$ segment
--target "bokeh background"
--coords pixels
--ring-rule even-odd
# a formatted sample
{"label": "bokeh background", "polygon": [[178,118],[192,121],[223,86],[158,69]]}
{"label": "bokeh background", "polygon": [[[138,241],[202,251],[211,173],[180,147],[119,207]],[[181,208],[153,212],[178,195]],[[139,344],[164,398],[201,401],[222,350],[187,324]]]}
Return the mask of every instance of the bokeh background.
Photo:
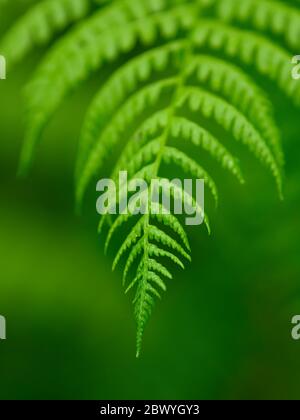
{"label": "bokeh background", "polygon": [[[211,214],[212,236],[208,237],[204,228],[193,228],[190,232],[194,262],[183,272],[178,271],[162,302],[158,303],[146,330],[142,358],[135,360],[135,328],[131,303],[122,290],[119,272],[111,273],[112,257],[103,255],[103,243],[96,233],[95,195],[80,218],[74,215],[73,176],[78,137],[86,108],[98,86],[96,76],[68,99],[47,129],[33,169],[27,178],[19,179],[15,176],[24,132],[22,100],[22,88],[40,57],[40,51],[0,83],[0,312],[7,320],[7,341],[0,341],[0,399],[300,399],[300,343],[291,339],[291,320],[293,315],[300,314],[300,169],[299,112],[281,96],[274,96],[274,89],[269,88],[270,95],[276,106],[276,119],[282,131],[286,162],[285,200],[280,203],[272,179],[246,152],[242,158],[248,183],[244,188],[219,174],[221,201],[219,209]],[[1,34],[12,17],[1,16]]]}

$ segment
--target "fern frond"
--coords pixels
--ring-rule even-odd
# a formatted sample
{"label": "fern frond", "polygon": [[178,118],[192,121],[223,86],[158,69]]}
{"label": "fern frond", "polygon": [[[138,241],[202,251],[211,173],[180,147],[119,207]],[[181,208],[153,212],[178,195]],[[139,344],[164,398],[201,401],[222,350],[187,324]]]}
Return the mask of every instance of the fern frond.
{"label": "fern frond", "polygon": [[45,0],[30,8],[26,14],[22,16],[18,22],[14,25],[0,42],[0,51],[4,53],[11,69],[13,67],[24,58],[37,46],[42,46],[47,44],[53,39],[57,32],[61,31],[73,23],[82,19],[90,13],[92,4],[92,0]]}
{"label": "fern frond", "polygon": [[172,214],[165,210],[164,210],[162,205],[160,205],[159,208],[159,212],[150,214],[150,217],[155,219],[158,222],[168,227],[174,231],[180,238],[188,251],[191,251],[190,244],[189,246],[189,241],[184,229],[176,217]]}
{"label": "fern frond", "polygon": [[[148,118],[147,118],[138,126],[128,142],[127,142],[119,159],[114,168],[112,177],[115,178],[119,171],[126,167],[128,163],[131,159],[149,140],[161,138],[162,132],[167,126],[169,122],[169,111],[167,107],[163,109],[158,111],[153,114]],[[176,82],[174,78],[174,87]]]}
{"label": "fern frond", "polygon": [[[150,258],[148,261],[148,267],[152,272],[156,272],[167,278],[172,280],[173,278],[172,274],[161,264],[155,260]],[[162,290],[165,291],[166,291],[166,287],[164,283],[161,281],[159,284]]]}
{"label": "fern frond", "polygon": [[93,23],[88,20],[77,30],[64,38],[44,60],[31,83],[27,86],[27,110],[28,108],[27,131],[20,166],[20,173],[25,172],[30,165],[37,143],[44,128],[55,111],[69,92],[93,72],[100,69],[106,63],[112,62],[122,55],[131,51],[139,43],[147,46],[155,44],[159,38],[167,40],[176,38],[180,31],[188,31],[193,25],[196,18],[193,7],[178,7],[166,12],[154,14],[146,18],[127,23],[131,19],[126,16],[120,24],[118,20],[121,10],[115,8],[114,4],[93,17]]}
{"label": "fern frond", "polygon": [[246,118],[242,113],[222,99],[199,88],[193,87],[188,87],[180,99],[178,106],[186,105],[194,112],[201,112],[205,118],[212,119],[227,131],[231,132],[234,139],[246,145],[260,161],[269,168],[275,179],[277,184],[280,197],[282,197],[282,177],[280,168],[268,146],[260,134]]}
{"label": "fern frond", "polygon": [[189,261],[191,261],[191,257],[189,255],[178,243],[178,242],[173,239],[163,231],[155,226],[154,225],[150,225],[148,229],[148,236],[150,240],[153,240],[172,249],[174,251],[176,251]]}
{"label": "fern frond", "polygon": [[[174,116],[170,125],[170,136],[181,141],[190,141],[195,147],[200,147],[210,154],[214,160],[219,162],[225,170],[227,170],[243,184],[245,182],[241,169],[237,160],[212,134],[196,123],[187,119],[186,117]],[[128,162],[131,161],[133,156],[140,151],[143,144],[149,139],[161,135],[162,131],[168,124],[168,110],[164,109],[155,113],[150,117],[144,121],[140,127],[138,127],[136,131],[124,149],[120,158],[113,171],[112,178],[115,182],[120,171],[127,167]]]}
{"label": "fern frond", "polygon": [[216,16],[222,20],[232,24],[236,24],[242,26],[243,28],[247,27],[275,36],[280,36],[291,50],[297,50],[300,46],[300,12],[296,9],[289,6],[278,1],[245,0],[241,1],[231,0],[218,0],[216,8]]}
{"label": "fern frond", "polygon": [[168,258],[176,264],[184,268],[182,262],[173,254],[158,247],[157,245],[149,244],[147,254],[144,258],[143,268],[141,280],[138,285],[134,300],[136,322],[137,326],[136,351],[136,356],[139,357],[141,351],[142,341],[145,326],[151,314],[155,301],[154,296],[160,298],[160,294],[157,292],[157,288],[164,290],[166,290],[166,286],[160,276],[153,271],[151,271],[152,265],[148,266],[149,256],[153,260],[151,257],[159,257]]}
{"label": "fern frond", "polygon": [[113,265],[113,270],[115,269],[117,265],[121,258],[127,250],[131,248],[141,236],[143,232],[144,217],[142,217],[137,223],[131,231],[123,243],[118,252],[114,260]]}
{"label": "fern frond", "polygon": [[238,179],[241,184],[244,184],[244,178],[241,169],[237,160],[210,132],[184,117],[175,117],[174,120],[172,130],[172,134],[175,138],[179,138],[183,140],[190,141],[194,145],[202,148],[212,156],[216,161],[220,163],[222,167],[230,172]]}
{"label": "fern frond", "polygon": [[[170,136],[176,139],[190,142],[195,146],[201,148],[211,155],[213,159],[219,162],[225,170],[231,172],[243,185],[244,179],[241,169],[236,158],[208,131],[196,123],[178,115],[173,117],[170,126]],[[135,154],[140,147],[148,138],[152,138],[160,134],[163,129],[167,127],[169,123],[168,118],[168,110],[161,110],[150,117],[140,126],[124,150],[114,172],[114,176],[125,167],[130,157]]]}
{"label": "fern frond", "polygon": [[161,148],[161,139],[160,137],[153,140],[152,140],[144,146],[140,148],[140,149],[133,157],[130,161],[127,166],[128,175],[130,176],[137,172],[140,169],[146,164],[153,162],[153,161],[157,155],[158,155]]}
{"label": "fern frond", "polygon": [[[21,4],[27,8],[32,7],[32,3],[35,3],[45,1],[43,0],[15,0],[14,4],[15,3],[18,7]],[[0,0],[0,7],[1,9],[5,8],[9,0]]]}
{"label": "fern frond", "polygon": [[245,66],[254,67],[258,73],[276,83],[279,88],[297,105],[300,105],[300,88],[298,83],[290,77],[290,54],[284,49],[262,36],[250,31],[240,30],[213,20],[203,20],[195,30],[193,36],[193,41],[196,47],[207,50],[214,54],[218,53],[222,56],[229,60],[233,59]]}
{"label": "fern frond", "polygon": [[177,257],[172,253],[161,248],[156,245],[152,244],[149,244],[148,253],[150,257],[164,258],[164,257],[169,259],[175,264],[184,269],[184,265],[183,264],[178,257]]}
{"label": "fern frond", "polygon": [[189,67],[188,72],[191,76],[195,75],[198,84],[216,94],[221,96],[244,113],[253,124],[258,131],[263,134],[268,144],[271,148],[278,162],[282,165],[284,160],[279,131],[273,116],[273,109],[271,104],[266,95],[248,75],[239,68],[223,60],[214,57],[203,55],[199,55],[192,60]]}
{"label": "fern frond", "polygon": [[83,127],[79,144],[77,168],[76,170],[77,176],[80,176],[81,171],[88,154],[95,141],[99,138],[109,119],[111,119],[116,110],[132,95],[140,88],[150,83],[155,74],[161,74],[170,66],[174,68],[174,71],[178,70],[178,65],[181,54],[184,48],[184,42],[176,41],[163,46],[147,51],[139,56],[134,58],[117,70],[96,96],[92,102],[87,113]]}
{"label": "fern frond", "polygon": [[[126,288],[126,294],[136,286],[136,294],[133,302],[135,307],[135,313],[137,325],[137,358],[140,353],[143,333],[145,325],[150,315],[155,302],[155,298],[161,298],[160,292],[156,289],[166,290],[165,284],[160,275],[169,279],[173,276],[164,265],[156,260],[156,258],[168,258],[176,264],[183,268],[184,267],[181,261],[173,252],[177,252],[182,257],[190,261],[190,256],[176,240],[154,225],[149,223],[149,216],[148,214],[141,217],[129,234],[118,251],[113,264],[114,269],[124,254],[131,249],[125,266],[123,278],[123,284],[125,285],[127,275],[134,262],[139,254],[143,253],[143,255],[137,269],[136,275]],[[172,252],[168,251],[157,246],[157,243],[172,250]],[[171,222],[166,223],[171,224]]]}
{"label": "fern frond", "polygon": [[[182,226],[176,217],[163,208],[163,205],[159,204],[159,212],[150,214],[150,217],[154,219],[158,222],[168,227],[174,231],[180,238],[188,251],[192,251],[189,244],[188,238]],[[109,232],[108,232],[105,244],[105,252],[107,252],[108,247],[114,234],[120,227],[128,222],[134,215],[126,209],[126,213],[119,215],[114,222],[110,228]]]}
{"label": "fern frond", "polygon": [[[183,265],[179,259],[171,253],[160,248],[152,244],[148,244],[148,251],[143,260],[143,266],[138,276],[141,280],[138,285],[134,300],[136,322],[137,324],[137,342],[136,346],[137,350],[136,355],[139,357],[141,349],[143,334],[146,322],[147,322],[151,314],[155,301],[154,297],[160,298],[160,295],[156,288],[166,291],[166,287],[160,276],[151,270],[153,266],[152,258],[149,266],[149,257],[163,257],[170,258],[175,263],[183,267]],[[131,284],[129,287],[132,288]]]}
{"label": "fern frond", "polygon": [[149,284],[152,279],[153,282],[153,278],[157,279],[159,277],[151,272],[146,271],[146,274],[144,274],[142,280],[139,284],[135,297],[134,301],[135,307],[135,314],[137,326],[137,342],[136,349],[137,347],[136,356],[138,358],[140,354],[142,343],[142,339],[145,326],[150,316],[155,302],[152,293],[153,289],[149,287]]}
{"label": "fern frond", "polygon": [[77,201],[80,205],[87,186],[94,175],[101,166],[107,157],[111,152],[111,148],[116,146],[123,138],[123,132],[127,127],[133,121],[149,107],[154,106],[158,101],[165,90],[175,87],[177,82],[176,78],[162,80],[147,86],[128,99],[122,107],[117,112],[109,122],[98,139],[90,150],[83,165],[77,181],[77,190],[76,195]]}
{"label": "fern frond", "polygon": [[[214,179],[199,162],[203,151],[240,182],[245,183],[239,162],[216,133],[224,130],[227,137],[241,143],[270,170],[282,196],[282,169],[284,161],[279,131],[275,122],[271,101],[256,80],[266,79],[282,90],[296,105],[300,105],[300,86],[290,75],[290,50],[300,48],[300,1],[253,0],[42,0],[27,11],[2,40],[0,50],[5,54],[10,66],[16,64],[36,47],[50,44],[60,32],[62,36],[45,55],[26,91],[26,136],[20,164],[20,173],[28,169],[44,129],[65,98],[96,71],[111,70],[113,74],[107,79],[99,77],[99,90],[88,109],[80,137],[76,170],[76,200],[79,206],[92,178],[98,176],[108,158],[117,158],[111,177],[117,184],[120,171],[126,171],[133,188],[137,179],[159,181],[160,191],[192,208],[205,224],[210,234],[210,226],[206,212],[191,193],[187,192],[175,182],[161,177],[161,165],[172,165],[193,178],[203,179],[217,204],[218,192]],[[122,214],[112,217],[109,208],[99,222],[99,234],[109,220],[105,249],[105,253],[117,232],[128,223],[135,224],[121,243],[113,261],[113,270],[124,258],[123,283],[127,292],[134,292],[134,307],[137,326],[137,357],[140,353],[144,329],[156,301],[166,289],[165,281],[173,277],[164,261],[184,268],[183,260],[191,261],[191,251],[186,232],[179,218],[167,211],[166,206],[156,202],[150,188],[135,195],[134,206],[143,205],[147,210],[146,214],[134,215],[128,205]],[[116,197],[111,197],[110,203],[113,208],[121,202],[127,193],[125,185],[118,185]],[[196,152],[192,158],[183,150],[187,142]]]}
{"label": "fern frond", "polygon": [[[155,283],[162,291],[166,291],[168,289],[167,288],[164,282],[159,276],[155,274],[155,271],[171,280],[172,276],[168,270],[161,264],[156,261],[156,260],[149,258],[147,264],[151,274],[151,281]],[[125,292],[126,295],[133,287],[134,287],[141,277],[141,265],[138,270],[138,274],[134,280],[130,283]],[[140,261],[143,265],[144,261],[144,260]]]}
{"label": "fern frond", "polygon": [[201,220],[203,220],[208,232],[208,234],[211,234],[211,230],[209,221],[208,217],[205,213],[203,208],[201,206],[194,198],[192,195],[180,186],[179,186],[175,183],[174,182],[167,179],[164,179],[165,183],[164,181],[163,187],[167,190],[168,193],[170,191],[172,198],[177,199],[175,200],[181,199],[183,203],[187,203],[185,204],[190,208],[194,208],[195,210],[195,214],[200,216]]}
{"label": "fern frond", "polygon": [[163,156],[164,163],[168,163],[172,162],[176,164],[182,168],[185,172],[191,176],[196,179],[203,179],[210,190],[214,198],[216,205],[218,204],[218,193],[217,188],[215,182],[211,177],[196,161],[192,159],[184,153],[177,149],[173,147],[166,147]]}
{"label": "fern frond", "polygon": [[[126,194],[126,189],[121,184],[121,188],[117,189],[117,195],[112,195],[110,198],[110,203],[111,203],[110,207],[105,214],[103,214],[98,227],[98,233],[101,234],[104,225],[107,217],[109,216],[111,209],[119,203],[120,195],[122,200]],[[124,213],[119,216],[110,227],[110,230],[107,237],[105,248],[107,250],[110,241],[115,231],[119,228],[125,223],[132,217],[132,213],[130,213],[127,206]],[[154,166],[153,163],[143,167],[141,170],[132,175],[131,179],[128,181],[132,181],[135,179],[142,179],[146,181],[151,181],[151,175],[153,172],[153,168]],[[145,192],[140,192],[139,196],[143,202]],[[117,183],[117,178],[112,178],[113,181]]]}
{"label": "fern frond", "polygon": [[126,283],[127,277],[130,270],[135,261],[140,254],[143,253],[144,247],[144,240],[142,237],[133,247],[127,259],[123,274],[123,285],[127,284]]}

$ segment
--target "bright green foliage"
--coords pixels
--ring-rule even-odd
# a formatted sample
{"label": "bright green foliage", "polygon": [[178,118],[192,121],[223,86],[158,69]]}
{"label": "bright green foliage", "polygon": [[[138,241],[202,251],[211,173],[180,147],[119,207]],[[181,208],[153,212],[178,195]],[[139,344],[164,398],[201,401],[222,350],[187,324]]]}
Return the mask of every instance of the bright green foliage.
{"label": "bright green foliage", "polygon": [[[218,204],[218,193],[215,180],[199,162],[203,152],[243,184],[244,180],[239,162],[219,134],[220,128],[228,136],[247,148],[273,174],[280,196],[282,196],[282,176],[284,160],[279,132],[273,114],[273,107],[261,84],[262,80],[271,83],[289,97],[296,105],[300,105],[300,84],[291,78],[291,57],[300,47],[300,1],[270,0],[44,0],[29,8],[27,12],[5,36],[0,45],[0,51],[6,54],[10,66],[16,64],[36,47],[46,45],[54,41],[35,73],[26,90],[26,135],[19,171],[24,173],[29,167],[44,128],[69,93],[95,73],[99,72],[99,89],[87,112],[80,138],[76,171],[76,199],[79,207],[91,181],[101,174],[104,163],[112,157],[114,151],[121,151],[110,177],[117,181],[119,172],[126,169],[130,178],[156,179],[164,181],[162,188],[171,188],[172,194],[186,200],[196,206],[195,197],[189,196],[170,180],[162,178],[161,167],[171,165],[190,177],[203,179],[214,200]],[[115,255],[113,269],[124,259],[123,282],[126,292],[134,292],[134,304],[137,327],[137,355],[140,354],[144,328],[156,301],[166,289],[166,280],[172,279],[168,264],[172,263],[184,269],[184,260],[189,261],[191,252],[186,232],[178,217],[166,213],[162,205],[157,211],[137,217],[130,214],[122,214],[114,218],[104,214],[100,221],[99,230],[102,236],[109,225],[104,250],[110,249],[113,237],[132,222],[132,227]],[[152,196],[149,189],[138,197],[139,204],[152,209]],[[209,231],[209,221],[199,204],[196,212],[202,215]],[[101,78],[103,68],[111,68],[111,76],[106,79]],[[194,157],[187,150],[194,148]],[[57,40],[59,32],[64,34]],[[123,194],[122,185],[118,193]]]}
{"label": "bright green foliage", "polygon": [[88,15],[91,8],[92,0],[47,0],[39,2],[26,13],[7,35],[3,40],[1,44],[1,50],[5,55],[11,67],[15,65],[21,60],[36,46],[41,46],[49,43],[58,31],[63,31],[66,27]]}

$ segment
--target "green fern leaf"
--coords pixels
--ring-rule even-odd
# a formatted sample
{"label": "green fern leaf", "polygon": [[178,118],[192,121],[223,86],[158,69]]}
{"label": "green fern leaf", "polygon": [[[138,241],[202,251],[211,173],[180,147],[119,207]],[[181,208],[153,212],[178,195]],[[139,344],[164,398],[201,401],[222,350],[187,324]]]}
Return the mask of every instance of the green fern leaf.
{"label": "green fern leaf", "polygon": [[92,178],[101,166],[110,153],[111,148],[116,146],[123,138],[123,133],[124,129],[150,106],[154,106],[158,101],[164,91],[171,88],[176,85],[176,79],[171,78],[159,81],[146,87],[128,99],[128,100],[109,123],[98,140],[90,151],[83,165],[77,181],[77,201],[80,205],[87,186]]}
{"label": "green fern leaf", "polygon": [[183,117],[175,117],[172,129],[172,135],[176,138],[180,138],[192,142],[195,146],[203,148],[206,151],[217,161],[221,163],[222,167],[230,172],[239,180],[241,184],[244,184],[244,178],[241,169],[237,160],[212,134],[195,123]]}
{"label": "green fern leaf", "polygon": [[183,264],[178,257],[177,257],[172,253],[168,251],[162,249],[155,245],[151,244],[149,244],[148,253],[150,257],[164,258],[164,257],[169,259],[175,264],[184,269],[184,265]]}
{"label": "green fern leaf", "polygon": [[270,102],[264,93],[248,75],[237,67],[231,64],[216,58],[204,55],[196,56],[191,63],[188,72],[192,75],[196,74],[197,82],[203,87],[208,88],[213,93],[220,95],[230,103],[242,111],[249,119],[258,131],[262,133],[273,152],[278,162],[283,165],[283,154],[279,131],[272,116],[273,110]]}
{"label": "green fern leaf", "polygon": [[[93,177],[99,177],[107,160],[121,152],[114,165],[111,177],[117,183],[120,171],[127,171],[130,182],[140,177],[149,183],[153,180],[160,181],[162,191],[192,206],[211,232],[206,212],[192,195],[170,180],[161,177],[161,165],[173,164],[191,177],[203,179],[217,203],[218,199],[217,185],[210,174],[198,163],[204,151],[225,170],[230,172],[240,183],[244,183],[240,163],[210,126],[225,130],[229,137],[245,145],[256,158],[270,170],[282,196],[282,174],[284,161],[280,136],[274,117],[273,106],[268,96],[260,86],[261,79],[270,82],[288,96],[296,106],[300,105],[300,86],[291,76],[290,60],[292,51],[300,47],[300,20],[299,1],[252,0],[105,0],[44,0],[29,6],[25,13],[0,42],[1,50],[6,56],[10,66],[17,64],[35,48],[45,46],[54,41],[27,87],[26,94],[26,136],[20,164],[20,172],[25,172],[29,167],[44,129],[66,97],[93,74],[99,70],[99,90],[88,109],[80,137],[76,169],[76,202],[81,205],[85,192]],[[156,301],[166,289],[165,280],[173,278],[164,261],[184,268],[181,258],[190,261],[190,247],[185,229],[178,218],[154,200],[149,189],[137,195],[141,203],[147,206],[148,213],[141,215],[118,249],[113,264],[113,270],[124,258],[123,281],[127,293],[134,292],[134,309],[137,326],[137,357],[141,351],[143,333]],[[112,217],[109,210],[100,218],[99,233],[109,224],[104,248],[107,252],[115,234],[135,217],[127,208],[127,213]],[[112,206],[117,205],[125,194],[125,185],[118,185],[117,197],[112,197]],[[197,151],[192,159],[184,150],[187,142]],[[110,70],[112,74],[107,79],[102,76],[102,69]]]}
{"label": "green fern leaf", "polygon": [[[86,21],[80,28],[63,39],[45,59],[38,70],[34,78],[27,88],[27,105],[28,111],[27,132],[20,164],[20,173],[26,172],[32,160],[37,143],[45,126],[55,111],[69,92],[81,82],[106,63],[113,62],[121,55],[131,51],[139,42],[145,45],[154,44],[159,36],[168,39],[176,37],[180,30],[187,30],[192,27],[195,18],[192,7],[183,9],[179,7],[167,12],[157,14],[128,23],[134,16],[128,17],[124,10],[120,23],[120,13],[122,9],[117,8],[114,3],[109,7],[92,17],[92,22]],[[145,2],[149,9],[151,3]],[[78,45],[83,45],[79,50]]]}
{"label": "green fern leaf", "polygon": [[143,228],[144,218],[141,218],[134,227],[129,234],[119,250],[114,260],[113,265],[113,270],[115,269],[117,265],[121,258],[127,250],[131,248],[141,236],[143,232]]}
{"label": "green fern leaf", "polygon": [[289,96],[296,105],[300,105],[300,90],[299,85],[290,76],[290,56],[288,52],[268,39],[253,32],[237,29],[212,20],[203,20],[195,30],[193,37],[194,45],[200,49],[205,48],[214,53],[218,52],[230,60],[234,59],[244,66],[254,67],[256,71],[277,84],[277,85],[285,94]]}
{"label": "green fern leaf", "polygon": [[164,212],[163,207],[164,206],[160,206],[159,208],[159,212],[149,215],[153,218],[157,220],[156,221],[172,229],[180,238],[188,251],[192,251],[191,250],[187,236],[184,229],[178,220],[174,215],[170,214],[165,210]]}
{"label": "green fern leaf", "polygon": [[[244,178],[240,167],[237,160],[233,156],[213,135],[202,127],[184,117],[179,116],[175,116],[172,120],[170,128],[170,135],[176,139],[178,139],[191,142],[194,146],[201,147],[213,157],[213,159],[220,162],[223,168],[229,171],[243,184],[244,182]],[[166,128],[169,122],[168,119],[168,110],[163,110],[156,113],[151,117],[145,121],[143,125],[139,128],[125,149],[114,172],[114,175],[124,168],[130,157],[135,154],[142,144],[150,137],[150,138],[160,134],[162,129]]]}
{"label": "green fern leaf", "polygon": [[150,50],[131,60],[115,72],[111,79],[107,82],[96,96],[91,105],[87,113],[82,131],[78,152],[77,175],[79,176],[89,153],[96,139],[98,139],[105,127],[106,122],[112,119],[115,111],[132,95],[137,91],[139,87],[147,84],[151,81],[155,74],[161,74],[170,66],[178,67],[176,64],[184,47],[183,42],[175,41],[165,46],[156,48]]}
{"label": "green fern leaf", "polygon": [[173,250],[176,251],[189,261],[191,261],[190,257],[179,244],[163,231],[153,225],[150,225],[147,233],[150,240],[153,240],[163,245],[167,246]]}
{"label": "green fern leaf", "polygon": [[215,182],[211,177],[197,162],[190,158],[184,153],[177,149],[176,148],[166,147],[164,153],[163,158],[166,163],[174,162],[175,163],[194,178],[199,179],[203,179],[210,190],[215,200],[216,204],[218,203],[218,195],[217,188]]}
{"label": "green fern leaf", "polygon": [[199,88],[193,88],[188,88],[187,90],[180,99],[178,106],[181,107],[186,104],[188,105],[192,112],[202,112],[205,117],[209,119],[212,118],[221,126],[232,133],[233,138],[248,146],[249,148],[261,162],[268,166],[274,176],[277,184],[280,197],[282,197],[282,179],[281,170],[272,153],[264,140],[247,119],[239,111],[222,99]]}
{"label": "green fern leaf", "polygon": [[271,33],[275,36],[280,36],[291,50],[298,49],[300,46],[300,13],[288,5],[275,1],[247,0],[240,1],[230,0],[218,0],[216,8],[216,16],[222,20],[232,24],[236,24],[260,31],[260,32]]}
{"label": "green fern leaf", "polygon": [[91,9],[92,4],[92,0],[46,0],[33,7],[14,25],[1,42],[0,49],[4,54],[11,68],[23,59],[37,46],[42,46],[48,44],[54,37],[57,32],[61,31],[73,23],[87,16]]}
{"label": "green fern leaf", "polygon": [[[148,264],[149,270],[153,271],[151,272],[156,272],[167,278],[172,280],[173,278],[172,274],[161,264],[155,260],[154,259],[150,259],[148,260]],[[165,285],[162,280],[158,284],[164,292],[165,291],[167,290]]]}
{"label": "green fern leaf", "polygon": [[127,276],[129,272],[137,257],[143,252],[144,246],[144,240],[143,238],[139,240],[136,245],[134,245],[129,255],[124,269],[123,278],[123,285],[125,285],[126,284]]}

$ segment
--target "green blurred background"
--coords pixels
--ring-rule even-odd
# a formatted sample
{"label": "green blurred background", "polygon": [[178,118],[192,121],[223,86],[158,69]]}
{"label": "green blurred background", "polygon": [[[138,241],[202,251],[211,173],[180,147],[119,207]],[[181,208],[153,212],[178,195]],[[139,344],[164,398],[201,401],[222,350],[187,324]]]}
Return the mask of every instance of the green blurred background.
{"label": "green blurred background", "polygon": [[[22,88],[39,59],[38,53],[0,83],[0,314],[7,318],[7,341],[0,341],[0,399],[298,399],[300,395],[300,343],[291,339],[291,320],[293,315],[300,314],[300,169],[299,112],[283,97],[271,96],[276,104],[276,118],[282,131],[286,158],[285,200],[280,202],[271,178],[246,152],[242,158],[247,178],[246,188],[219,174],[221,201],[219,209],[211,214],[212,236],[208,237],[203,227],[190,230],[194,261],[185,272],[178,271],[162,302],[158,303],[146,330],[142,358],[135,360],[135,328],[130,299],[123,294],[119,272],[111,273],[112,256],[104,257],[102,241],[96,234],[97,219],[94,208],[95,195],[81,218],[74,215],[73,176],[78,136],[86,108],[98,85],[96,77],[82,87],[66,102],[47,129],[33,169],[27,179],[17,179],[16,171],[24,130],[22,123]],[[5,28],[5,20],[2,16],[1,31]]]}

